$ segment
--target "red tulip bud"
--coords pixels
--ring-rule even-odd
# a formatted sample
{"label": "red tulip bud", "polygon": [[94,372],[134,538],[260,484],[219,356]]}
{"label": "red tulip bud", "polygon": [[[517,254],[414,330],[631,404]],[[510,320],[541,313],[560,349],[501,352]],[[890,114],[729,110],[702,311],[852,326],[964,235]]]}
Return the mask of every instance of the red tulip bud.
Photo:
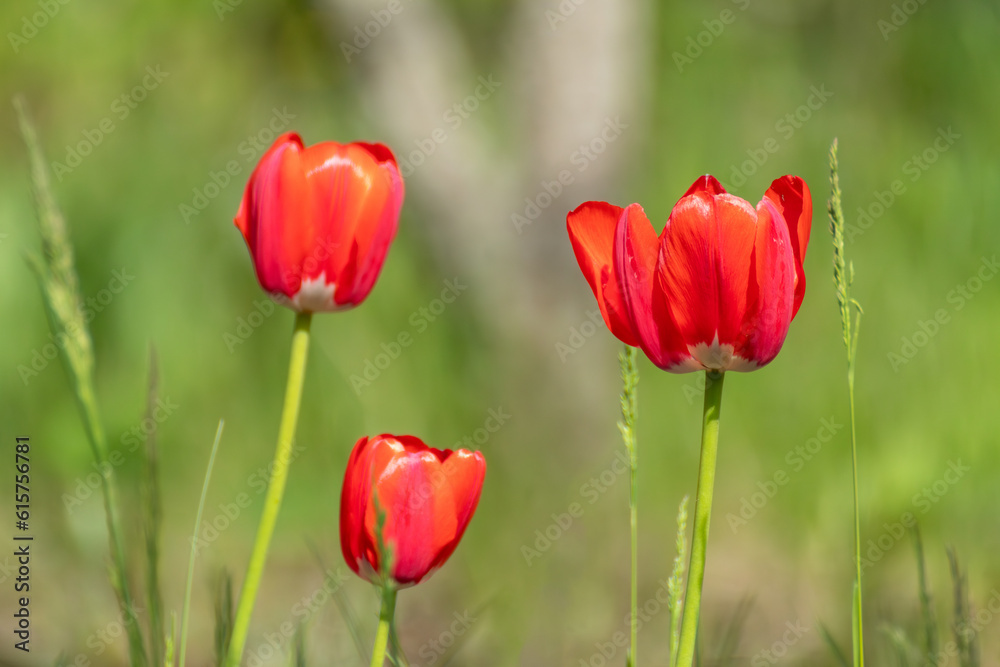
{"label": "red tulip bud", "polygon": [[249,179],[235,222],[245,238],[261,286],[279,302],[301,312],[333,311],[350,308],[362,302],[374,285],[396,230],[404,193],[403,181],[391,150],[380,144],[322,142],[306,149],[297,133],[288,133],[278,138],[260,161]]}
{"label": "red tulip bud", "polygon": [[[378,585],[383,567],[396,587],[418,584],[429,576],[447,560],[458,544],[477,506],[486,470],[485,460],[481,452],[442,450],[431,448],[414,436],[379,435],[371,438],[363,437],[356,443],[348,462],[341,496],[340,529],[342,550],[347,563],[356,574]],[[391,557],[387,564],[383,546]]]}

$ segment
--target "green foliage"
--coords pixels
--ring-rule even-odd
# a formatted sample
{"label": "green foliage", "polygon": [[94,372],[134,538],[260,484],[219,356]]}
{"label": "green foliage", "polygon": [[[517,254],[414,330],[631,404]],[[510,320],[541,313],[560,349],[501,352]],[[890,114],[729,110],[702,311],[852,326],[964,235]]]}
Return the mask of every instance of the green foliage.
{"label": "green foliage", "polygon": [[[140,417],[147,350],[156,343],[163,395],[182,407],[158,429],[162,502],[161,581],[165,610],[179,609],[194,516],[215,426],[226,416],[226,441],[204,502],[206,519],[242,491],[254,502],[198,560],[199,569],[243,566],[262,498],[246,480],[271,460],[292,313],[278,307],[230,352],[224,340],[263,298],[233,220],[251,164],[236,148],[286,105],[305,140],[381,140],[403,155],[433,129],[479,74],[496,73],[505,84],[409,178],[399,235],[370,300],[355,310],[317,318],[298,445],[272,553],[285,586],[266,588],[259,609],[285,610],[309,591],[316,573],[301,537],[313,539],[329,564],[341,562],[336,528],[340,481],[350,447],[362,434],[412,433],[445,448],[480,428],[487,408],[501,406],[514,417],[484,445],[490,468],[480,507],[457,552],[425,589],[403,593],[398,615],[410,651],[448,625],[452,609],[497,594],[495,612],[455,659],[455,664],[576,664],[622,626],[626,566],[623,476],[530,568],[516,553],[608,465],[615,428],[607,410],[621,388],[607,362],[621,346],[602,326],[564,364],[552,350],[596,306],[565,239],[565,213],[586,199],[642,204],[658,232],[673,204],[699,173],[714,173],[736,194],[756,203],[773,178],[789,172],[804,177],[817,201],[812,245],[806,256],[807,292],[780,355],[764,370],[730,378],[709,568],[756,574],[709,595],[727,610],[752,593],[758,607],[740,648],[747,656],[772,643],[792,611],[823,616],[848,649],[851,544],[845,533],[848,477],[839,436],[796,471],[785,457],[814,436],[821,417],[844,422],[842,338],[821,209],[830,136],[843,140],[844,251],[859,275],[851,294],[865,305],[866,338],[856,351],[863,378],[857,387],[865,540],[913,507],[912,498],[958,457],[977,468],[919,517],[927,547],[928,592],[934,588],[941,646],[952,640],[950,591],[935,557],[950,542],[962,553],[972,597],[1000,581],[994,479],[1000,469],[1000,413],[981,379],[1000,375],[1000,295],[995,278],[956,312],[947,295],[1000,247],[998,165],[1000,86],[1000,45],[995,2],[925,3],[897,32],[879,33],[892,3],[734,3],[584,3],[552,31],[543,13],[557,3],[410,2],[356,62],[346,63],[338,47],[361,21],[344,3],[240,3],[220,20],[212,3],[152,0],[137,4],[68,2],[23,49],[0,49],[3,98],[23,90],[36,113],[43,171],[110,115],[110,103],[140,82],[145,66],[160,63],[172,74],[69,175],[51,178],[51,190],[70,224],[78,296],[94,298],[116,268],[125,267],[136,280],[89,323],[94,381],[110,453]],[[119,666],[129,658],[124,638],[98,659],[84,640],[121,613],[104,576],[110,550],[99,488],[78,511],[67,512],[62,501],[93,468],[94,457],[58,360],[25,382],[20,375],[55,332],[23,255],[26,248],[41,260],[24,149],[10,114],[0,137],[0,319],[5,324],[0,352],[0,423],[31,433],[50,493],[39,499],[51,591],[72,591],[81,613],[64,614],[58,597],[40,598],[34,622],[48,645],[34,657],[52,665],[59,650]],[[673,513],[698,466],[695,376],[667,376],[639,358],[645,380],[637,436],[644,442],[640,601],[668,571]],[[480,230],[510,227],[509,216],[559,172],[559,134],[578,144],[592,140],[587,123],[618,112],[632,127],[523,233],[486,239]],[[871,665],[893,664],[881,620],[917,609],[915,588],[898,582],[913,553],[900,544],[863,573]],[[455,274],[465,280],[468,262],[486,272],[359,396],[350,381]],[[420,24],[431,24],[450,64],[431,79],[391,77],[377,87],[379,66],[397,74],[405,63],[390,49]],[[360,664],[347,624],[330,607],[310,634],[313,664]],[[214,591],[193,596],[188,656],[192,666],[211,663]],[[469,235],[453,245],[440,213],[463,199],[485,202],[508,182],[515,188],[509,207],[482,207],[482,220],[463,220]],[[602,107],[598,69],[579,68],[581,53],[609,64],[603,49],[641,54],[640,67],[613,73],[626,92]],[[724,520],[779,469],[790,481],[736,534]],[[737,16],[690,67],[679,73],[672,59],[726,7]],[[886,358],[942,307],[953,320],[895,371]],[[950,126],[963,137],[914,182],[902,165],[932,146],[938,128]],[[233,159],[241,172],[187,224],[178,211]],[[835,94],[788,138],[774,128],[823,83]],[[487,140],[459,162],[476,187],[441,189],[432,174],[480,136]],[[639,633],[646,665],[668,661],[668,623],[664,614]],[[341,590],[367,632],[374,613],[367,586],[351,580]],[[731,176],[771,136],[780,147],[739,186]],[[14,2],[0,6],[4,24],[15,34],[40,5]],[[604,25],[627,29],[628,49],[615,39],[586,40],[598,12]],[[124,492],[143,475],[138,450],[115,474]],[[797,657],[802,644],[787,660],[813,667],[841,664],[831,652]],[[877,198],[897,180],[907,189],[878,216]],[[981,635],[983,664],[996,660],[998,632]],[[899,624],[923,652],[926,623]],[[122,534],[129,556],[141,556],[143,536]],[[405,132],[385,121],[404,98]],[[133,593],[145,595],[142,572],[134,569]]]}

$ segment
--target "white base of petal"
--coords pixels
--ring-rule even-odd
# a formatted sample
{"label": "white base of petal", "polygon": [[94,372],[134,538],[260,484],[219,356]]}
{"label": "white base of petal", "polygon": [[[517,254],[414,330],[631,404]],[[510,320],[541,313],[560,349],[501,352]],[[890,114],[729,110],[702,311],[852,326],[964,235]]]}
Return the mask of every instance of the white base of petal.
{"label": "white base of petal", "polygon": [[688,346],[688,351],[691,356],[670,368],[670,372],[681,373],[703,370],[715,370],[745,372],[756,370],[759,366],[755,361],[746,359],[734,354],[734,347],[729,344],[720,344],[717,334],[711,344],[702,343]]}
{"label": "white base of petal", "polygon": [[327,283],[324,271],[315,278],[303,280],[299,290],[292,299],[280,294],[271,294],[272,298],[279,303],[299,312],[330,312],[344,310],[352,308],[354,304],[337,305],[334,301],[335,284]]}

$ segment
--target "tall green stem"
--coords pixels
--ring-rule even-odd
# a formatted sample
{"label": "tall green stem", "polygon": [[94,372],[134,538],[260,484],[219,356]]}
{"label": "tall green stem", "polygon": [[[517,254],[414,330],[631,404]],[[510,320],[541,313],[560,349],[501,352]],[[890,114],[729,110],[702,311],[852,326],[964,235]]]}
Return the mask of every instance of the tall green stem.
{"label": "tall green stem", "polygon": [[382,600],[378,626],[370,667],[383,667],[391,627],[393,622],[397,591],[395,587],[390,584],[385,584],[382,589]]}
{"label": "tall green stem", "polygon": [[637,638],[638,626],[637,618],[638,598],[637,569],[637,460],[634,446],[630,455],[630,538],[631,560],[631,604],[630,627],[630,648],[628,666],[632,667],[636,665]]}
{"label": "tall green stem", "polygon": [[630,474],[630,495],[629,499],[630,521],[631,576],[630,587],[630,642],[627,663],[628,667],[633,667],[636,663],[637,639],[638,625],[637,618],[638,596],[637,573],[637,441],[635,431],[635,425],[637,417],[637,394],[638,372],[636,365],[637,353],[636,348],[626,345],[619,357],[623,387],[621,398],[622,419],[618,425],[624,441],[629,458]]}
{"label": "tall green stem", "polygon": [[[854,511],[855,555],[856,577],[852,602],[853,611],[852,616],[853,627],[852,642],[854,649],[854,663],[856,667],[864,667],[862,604],[862,570],[860,516],[858,468],[854,390],[854,363],[853,350],[850,350],[848,378],[851,428],[851,445]],[[859,318],[854,324],[859,324]]]}
{"label": "tall green stem", "polygon": [[225,665],[229,667],[239,667],[248,632],[249,624],[265,563],[269,546],[281,504],[292,453],[292,448],[301,399],[308,349],[311,313],[298,313],[294,325],[291,356],[284,405],[280,421],[278,441],[273,463],[273,471],[268,485],[264,506],[235,617],[231,639]]}
{"label": "tall green stem", "polygon": [[834,257],[834,281],[838,303],[841,313],[842,329],[847,356],[847,371],[850,406],[852,474],[853,482],[855,553],[856,577],[852,600],[852,625],[853,663],[855,667],[864,667],[862,604],[862,583],[860,515],[854,383],[857,343],[862,309],[859,303],[852,297],[850,292],[854,276],[853,262],[847,262],[844,233],[844,220],[837,154],[837,138],[832,141],[829,156],[831,194],[827,207],[831,223],[830,229],[833,237]]}
{"label": "tall green stem", "polygon": [[702,439],[689,574],[685,599],[678,660],[678,667],[689,667],[693,665],[696,643],[713,496],[718,443],[719,423],[724,375],[724,371],[706,371]]}

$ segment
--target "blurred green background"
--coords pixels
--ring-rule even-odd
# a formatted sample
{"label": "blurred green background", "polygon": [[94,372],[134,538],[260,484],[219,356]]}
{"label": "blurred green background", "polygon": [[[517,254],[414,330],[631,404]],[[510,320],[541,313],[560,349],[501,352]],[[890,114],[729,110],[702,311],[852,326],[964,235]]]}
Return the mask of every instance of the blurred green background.
{"label": "blurred green background", "polygon": [[[213,585],[225,567],[241,582],[261,504],[260,470],[271,460],[286,372],[292,313],[266,304],[233,219],[247,176],[276,131],[297,130],[306,141],[374,139],[389,144],[404,164],[407,192],[397,239],[371,297],[355,311],[316,317],[295,460],[251,631],[246,665],[287,665],[282,622],[303,620],[301,602],[324,584],[311,543],[331,568],[343,567],[337,528],[340,484],[349,449],[362,434],[412,433],[441,448],[477,438],[490,466],[479,510],[455,556],[432,580],[400,595],[397,619],[413,665],[624,665],[612,636],[626,629],[628,566],[627,475],[616,475],[619,343],[588,315],[596,306],[565,237],[565,213],[584,201],[640,202],[657,227],[697,175],[713,172],[733,192],[755,203],[774,178],[790,172],[806,179],[816,202],[805,300],[780,356],[763,371],[731,375],[727,384],[702,629],[707,664],[741,598],[753,598],[734,664],[835,664],[820,627],[849,647],[852,536],[849,429],[820,444],[824,422],[848,423],[844,352],[833,289],[827,215],[827,147],[837,135],[856,295],[864,307],[857,376],[863,541],[876,543],[866,575],[866,626],[871,664],[892,665],[885,629],[900,626],[916,639],[917,595],[913,541],[893,527],[908,512],[920,521],[942,631],[952,616],[946,546],[955,546],[978,610],[1000,593],[1000,414],[997,409],[1000,207],[1000,9],[995,2],[724,1],[701,3],[412,0],[253,2],[20,0],[0,6],[0,100],[22,91],[32,108],[73,240],[82,292],[101,306],[93,319],[99,396],[111,443],[127,453],[129,431],[142,424],[150,345],[159,354],[162,398],[173,406],[157,425],[165,514],[162,583],[167,609],[180,611],[191,527],[216,423],[227,421],[204,518],[223,527],[198,559],[189,665],[211,664]],[[44,358],[51,341],[37,287],[22,255],[38,250],[26,156],[10,104],[0,105],[0,313],[0,435],[7,448],[21,434],[33,442],[32,653],[20,655],[6,631],[0,661],[49,666],[61,651],[75,664],[124,665],[126,648],[106,573],[107,545],[99,494],[86,495],[92,463],[61,362]],[[642,359],[640,390],[640,602],[653,598],[672,567],[675,511],[682,495],[694,493],[701,415],[699,376],[664,374]],[[334,603],[306,613],[310,665],[362,665]],[[659,609],[639,632],[642,664],[666,664],[668,615]],[[342,587],[357,612],[365,644],[373,637],[377,599],[368,585],[351,574]],[[135,452],[121,466],[132,556],[140,561]],[[983,665],[1000,665],[1000,619],[991,613],[981,632]],[[10,563],[0,560],[0,609],[8,620],[15,603]],[[467,287],[443,311],[436,302],[448,280]],[[393,359],[378,357],[402,331],[415,339]],[[242,492],[252,505],[227,519],[226,508]],[[510,416],[485,438],[490,409]],[[131,276],[119,294],[109,293],[115,270]],[[558,526],[572,502],[584,508],[567,528]],[[959,480],[942,481],[952,464],[969,467]],[[12,466],[0,487],[12,499]],[[786,485],[768,486],[777,470],[787,474]]]}

